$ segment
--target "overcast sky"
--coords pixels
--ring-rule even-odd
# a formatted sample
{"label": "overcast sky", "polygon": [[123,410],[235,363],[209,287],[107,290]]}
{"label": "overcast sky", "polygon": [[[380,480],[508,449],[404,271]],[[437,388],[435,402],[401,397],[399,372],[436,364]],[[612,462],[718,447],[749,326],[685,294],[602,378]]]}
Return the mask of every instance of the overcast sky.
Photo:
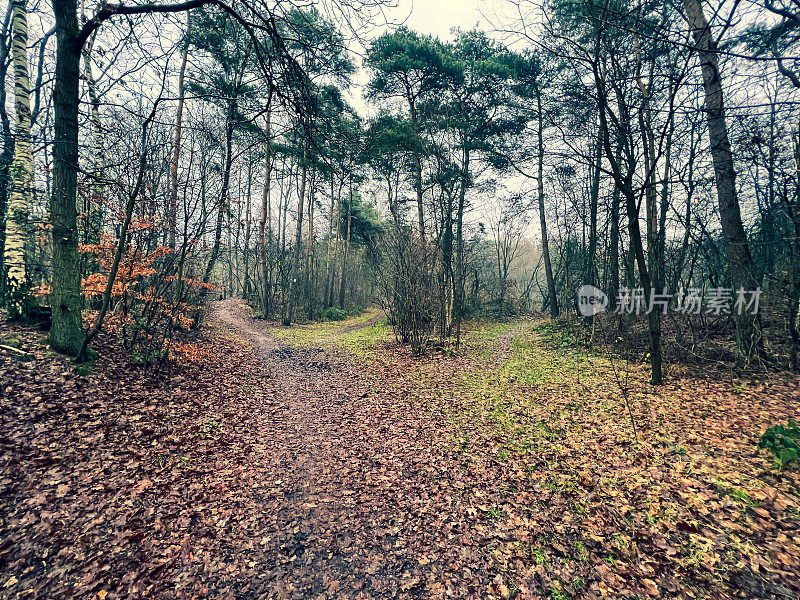
{"label": "overcast sky", "polygon": [[392,17],[399,20],[408,15],[406,25],[411,29],[445,39],[450,39],[450,28],[457,27],[464,29],[470,29],[479,23],[485,28],[486,24],[481,14],[479,6],[485,11],[490,2],[478,0],[398,0],[398,7],[390,13]]}

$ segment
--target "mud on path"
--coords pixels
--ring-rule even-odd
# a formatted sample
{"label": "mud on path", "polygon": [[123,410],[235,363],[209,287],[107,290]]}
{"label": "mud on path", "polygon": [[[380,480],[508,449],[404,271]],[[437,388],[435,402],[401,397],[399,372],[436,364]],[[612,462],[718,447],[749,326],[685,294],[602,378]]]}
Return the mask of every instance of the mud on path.
{"label": "mud on path", "polygon": [[352,364],[346,353],[313,348],[297,349],[281,344],[245,313],[245,307],[231,300],[214,305],[214,317],[231,333],[246,337],[256,344],[256,354],[273,389],[271,397],[250,413],[245,433],[251,449],[236,495],[239,499],[236,521],[248,520],[255,535],[244,543],[234,539],[227,551],[238,567],[229,587],[235,598],[389,598],[442,597],[447,588],[460,597],[481,596],[488,582],[484,553],[465,525],[465,509],[457,499],[463,475],[446,452],[445,428],[431,421],[424,408],[379,384],[388,373],[366,373]]}

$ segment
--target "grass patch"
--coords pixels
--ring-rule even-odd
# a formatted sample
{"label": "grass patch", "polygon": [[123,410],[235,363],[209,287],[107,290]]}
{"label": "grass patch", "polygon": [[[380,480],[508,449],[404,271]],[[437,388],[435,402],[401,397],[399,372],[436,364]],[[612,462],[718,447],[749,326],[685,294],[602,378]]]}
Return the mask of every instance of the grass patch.
{"label": "grass patch", "polygon": [[296,324],[290,327],[276,327],[269,330],[270,334],[282,339],[292,346],[301,347],[319,345],[324,338],[335,336],[346,328],[358,325],[367,321],[378,314],[378,309],[372,309],[358,315],[339,321],[322,321],[303,324]]}
{"label": "grass patch", "polygon": [[499,337],[506,333],[515,327],[518,323],[514,321],[506,322],[488,323],[482,322],[478,323],[478,328],[468,331],[465,337],[465,341],[491,340]]}
{"label": "grass patch", "polygon": [[582,353],[578,352],[557,352],[547,346],[542,344],[536,335],[523,334],[512,339],[512,354],[502,368],[502,376],[524,385],[531,386],[539,383],[570,380],[588,372],[588,366]]}
{"label": "grass patch", "polygon": [[348,332],[332,340],[333,344],[342,347],[354,356],[368,360],[374,358],[376,353],[375,346],[389,338],[391,331],[388,323],[388,319],[385,317],[371,326]]}
{"label": "grass patch", "polygon": [[512,350],[508,360],[487,370],[477,370],[464,373],[455,381],[456,393],[463,398],[469,398],[468,404],[473,406],[478,405],[481,412],[502,429],[507,431],[515,428],[517,419],[511,415],[526,407],[524,403],[520,403],[520,386],[532,387],[537,384],[573,380],[591,372],[590,366],[580,352],[568,353],[558,352],[547,345],[540,342],[535,332],[527,331],[515,337],[511,343]]}
{"label": "grass patch", "polygon": [[743,489],[735,486],[724,480],[716,478],[712,483],[719,496],[723,497],[727,496],[734,500],[740,502],[748,508],[757,508],[763,505],[751,497],[749,493]]}
{"label": "grass patch", "polygon": [[578,346],[579,344],[576,334],[572,329],[576,325],[561,323],[557,321],[543,320],[533,326],[533,330],[538,334],[541,340],[553,348],[564,349]]}
{"label": "grass patch", "polygon": [[499,346],[499,338],[510,331],[520,323],[515,321],[494,323],[482,321],[473,324],[474,328],[465,332],[462,337],[463,352],[467,353],[479,360],[490,360],[494,352]]}

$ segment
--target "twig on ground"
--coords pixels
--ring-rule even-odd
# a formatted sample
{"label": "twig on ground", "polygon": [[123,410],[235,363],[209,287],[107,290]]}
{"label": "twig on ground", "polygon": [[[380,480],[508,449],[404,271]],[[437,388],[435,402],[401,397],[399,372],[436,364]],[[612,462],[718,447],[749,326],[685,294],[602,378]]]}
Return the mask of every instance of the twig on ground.
{"label": "twig on ground", "polygon": [[22,356],[27,354],[25,351],[11,346],[4,345],[0,345],[0,349],[8,351]]}

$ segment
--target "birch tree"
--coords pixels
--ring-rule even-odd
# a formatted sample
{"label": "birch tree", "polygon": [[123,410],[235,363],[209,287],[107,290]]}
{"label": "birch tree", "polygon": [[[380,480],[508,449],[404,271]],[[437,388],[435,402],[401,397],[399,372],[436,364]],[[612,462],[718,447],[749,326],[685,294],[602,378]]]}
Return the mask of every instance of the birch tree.
{"label": "birch tree", "polygon": [[7,293],[10,300],[9,307],[17,313],[22,313],[24,305],[22,297],[24,288],[28,282],[25,260],[25,247],[28,234],[28,217],[30,208],[32,172],[30,90],[27,49],[28,41],[27,8],[25,0],[12,0],[12,52],[15,83],[14,87],[16,120],[16,135],[12,168],[12,191],[7,210],[5,228],[4,263]]}
{"label": "birch tree", "polygon": [[[6,106],[6,81],[10,64],[10,29],[12,10],[10,3],[5,12],[0,30],[0,127],[2,131],[2,151],[0,151],[0,251],[4,248],[5,216],[10,186],[10,168],[13,161],[13,137],[11,131],[11,123]],[[3,271],[0,268],[0,293],[4,289],[5,279],[2,275]]]}

